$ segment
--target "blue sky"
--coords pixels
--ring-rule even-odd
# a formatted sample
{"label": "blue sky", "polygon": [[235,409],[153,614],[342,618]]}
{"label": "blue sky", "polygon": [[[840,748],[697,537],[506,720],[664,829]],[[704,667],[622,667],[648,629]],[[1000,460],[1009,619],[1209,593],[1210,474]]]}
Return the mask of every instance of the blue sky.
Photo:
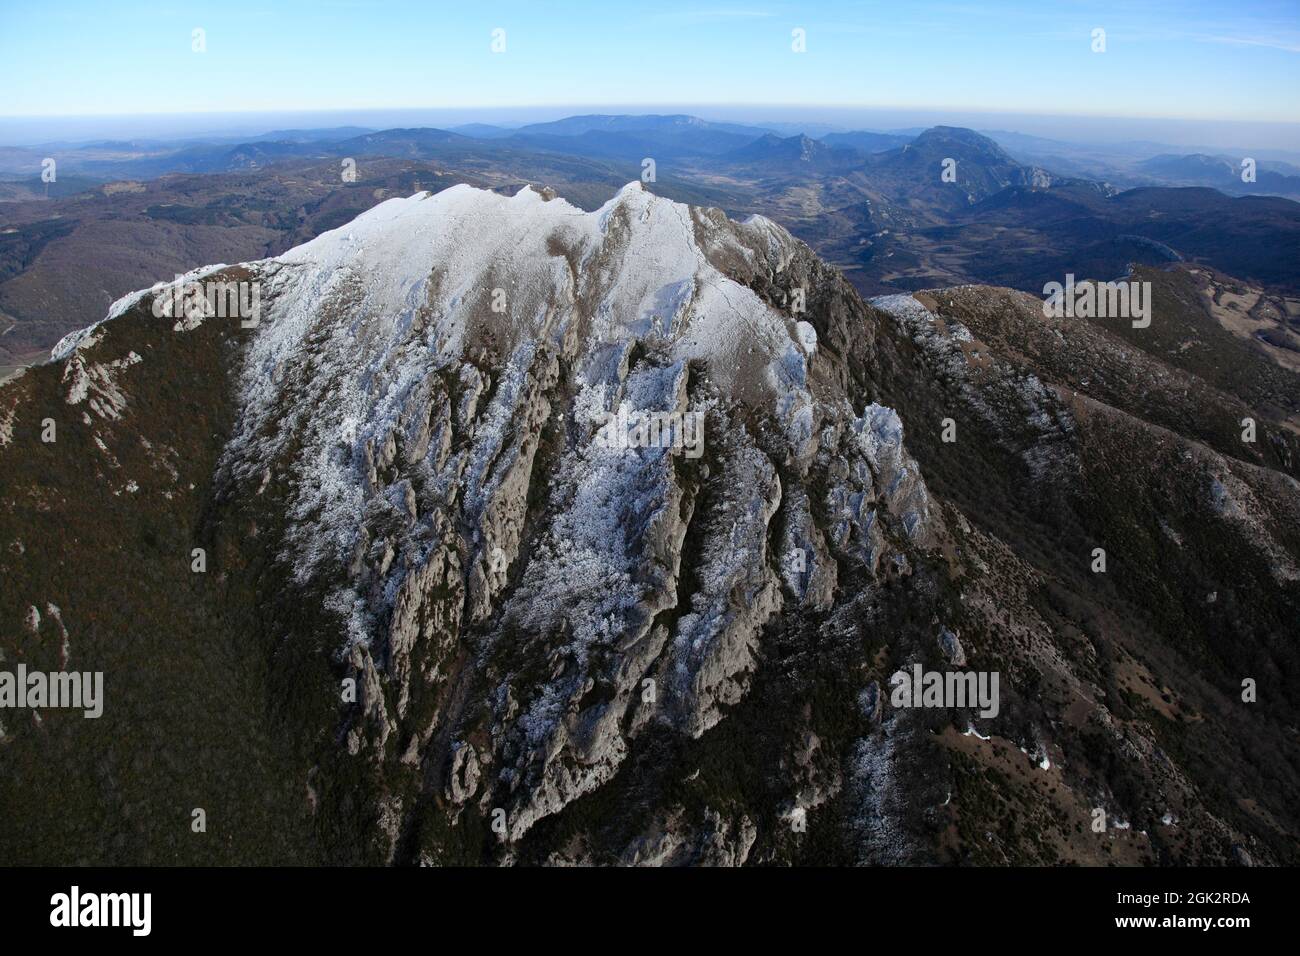
{"label": "blue sky", "polygon": [[[385,108],[522,107],[555,104],[744,104],[895,107],[1300,122],[1300,0],[1237,0],[1233,2],[1118,2],[987,0],[979,3],[827,0],[816,4],[765,3],[759,0],[681,2],[407,2],[403,0],[225,0],[213,3],[0,0],[0,62],[5,66],[0,115],[27,116]],[[791,52],[791,30],[806,30],[807,53]],[[506,51],[496,55],[490,48],[494,28],[505,29]],[[1093,29],[1106,30],[1106,53],[1091,52]],[[205,30],[207,52],[191,51],[193,28]]]}

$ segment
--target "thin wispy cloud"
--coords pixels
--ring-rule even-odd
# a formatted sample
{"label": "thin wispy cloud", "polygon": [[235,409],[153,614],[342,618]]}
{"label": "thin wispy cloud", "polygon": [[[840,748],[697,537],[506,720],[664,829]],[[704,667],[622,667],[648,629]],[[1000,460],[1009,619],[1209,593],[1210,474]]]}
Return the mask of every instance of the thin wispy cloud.
{"label": "thin wispy cloud", "polygon": [[1194,38],[1201,41],[1235,46],[1258,47],[1270,48],[1293,53],[1300,53],[1300,38],[1292,38],[1261,36],[1250,36],[1214,35],[1212,36],[1198,36]]}

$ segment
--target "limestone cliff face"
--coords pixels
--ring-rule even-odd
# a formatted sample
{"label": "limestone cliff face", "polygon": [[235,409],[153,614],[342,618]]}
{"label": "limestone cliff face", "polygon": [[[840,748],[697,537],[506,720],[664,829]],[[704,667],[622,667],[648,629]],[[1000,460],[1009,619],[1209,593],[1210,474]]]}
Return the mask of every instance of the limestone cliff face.
{"label": "limestone cliff face", "polygon": [[[359,690],[357,704],[340,712],[349,753],[375,764],[420,770],[448,818],[504,811],[506,846],[612,779],[648,734],[701,737],[745,697],[763,656],[764,631],[808,608],[829,608],[842,562],[874,579],[907,568],[907,552],[933,544],[942,526],[892,410],[851,398],[842,358],[818,347],[818,332],[806,313],[807,278],[782,275],[802,247],[762,218],[739,224],[658,198],[633,185],[590,215],[528,188],[511,198],[464,188],[387,203],[346,227],[256,267],[266,283],[261,327],[247,349],[240,378],[245,407],[221,468],[225,496],[250,495],[270,480],[295,518],[279,547],[304,592],[321,592],[341,623],[337,657]],[[756,276],[784,291],[788,307],[764,299],[751,287]],[[409,804],[388,813],[392,855]]]}

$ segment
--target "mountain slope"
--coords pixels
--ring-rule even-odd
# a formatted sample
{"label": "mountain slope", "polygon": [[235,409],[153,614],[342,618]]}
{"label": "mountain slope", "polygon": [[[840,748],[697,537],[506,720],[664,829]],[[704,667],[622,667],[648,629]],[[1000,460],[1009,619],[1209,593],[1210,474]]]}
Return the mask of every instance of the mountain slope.
{"label": "mountain slope", "polygon": [[[59,344],[55,360],[0,387],[0,561],[4,656],[58,668],[64,628],[75,666],[105,670],[107,703],[100,720],[5,713],[0,804],[17,809],[3,839],[76,820],[76,838],[0,846],[13,861],[307,860],[404,863],[973,863],[1295,861],[1297,821],[1284,796],[1297,780],[1287,748],[1296,713],[1285,678],[1296,662],[1283,628],[1297,607],[1294,528],[1296,483],[1277,465],[1178,435],[1168,454],[1190,449],[1201,464],[1125,480],[1120,436],[1189,427],[1176,416],[1151,424],[1123,389],[1070,401],[1054,384],[1069,374],[993,335],[999,321],[1029,323],[1029,306],[1004,291],[973,289],[865,304],[838,273],[771,221],[676,204],[631,185],[590,213],[534,188],[509,197],[464,186],[383,202],[348,224],[271,259],[192,275],[186,280],[257,282],[261,306],[256,329],[212,316],[156,317],[154,290],[122,299],[110,320]],[[1203,565],[1151,608],[1087,568],[1087,543],[1101,536],[1125,570],[1162,516],[1197,556],[1230,546],[1235,566],[1212,581]],[[1000,706],[896,707],[888,678],[910,667],[1001,674]],[[1234,646],[1260,680],[1261,705],[1243,716],[1234,706]],[[1192,613],[1192,591],[1214,584],[1243,622]],[[167,724],[141,702],[174,698],[207,679],[180,722]],[[59,769],[102,753],[100,774],[61,791]],[[1082,355],[1106,348],[1123,375],[1122,347],[1098,332]],[[208,840],[190,837],[191,808],[209,807]],[[986,347],[958,321],[987,315]],[[957,417],[958,444],[939,441],[943,417]],[[1216,770],[1211,755],[1232,747],[1242,754]],[[1113,825],[1097,834],[1089,826],[1099,805]],[[41,442],[45,418],[56,419],[58,441]],[[205,549],[207,570],[191,571],[192,548]],[[1223,780],[1253,761],[1231,794]]]}

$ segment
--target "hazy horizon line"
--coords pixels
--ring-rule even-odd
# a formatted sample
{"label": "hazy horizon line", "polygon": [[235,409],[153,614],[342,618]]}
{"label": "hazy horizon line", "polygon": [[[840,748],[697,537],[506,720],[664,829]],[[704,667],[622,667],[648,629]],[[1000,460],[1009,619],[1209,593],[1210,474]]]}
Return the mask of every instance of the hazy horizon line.
{"label": "hazy horizon line", "polygon": [[1068,112],[1049,113],[997,108],[886,106],[803,103],[665,103],[579,102],[512,106],[353,107],[295,109],[201,110],[174,112],[55,114],[0,114],[0,144],[16,147],[94,139],[165,138],[260,135],[278,128],[290,129],[328,117],[332,125],[389,128],[408,118],[413,126],[439,128],[476,122],[506,126],[552,121],[578,115],[690,115],[709,121],[755,125],[778,124],[838,127],[842,130],[903,128],[942,125],[993,127],[1023,135],[1073,142],[1156,142],[1168,145],[1219,148],[1248,147],[1300,152],[1300,123],[1289,121]]}
{"label": "hazy horizon line", "polygon": [[467,106],[393,106],[379,105],[324,107],[281,107],[238,109],[198,109],[182,111],[86,112],[76,113],[0,113],[0,121],[16,120],[124,119],[205,116],[239,116],[348,113],[453,112],[502,112],[516,110],[613,110],[615,115],[631,110],[661,110],[670,108],[689,116],[691,110],[712,109],[744,110],[763,109],[788,110],[911,112],[955,112],[1047,118],[1080,118],[1300,126],[1300,118],[1249,117],[1208,115],[1109,112],[1102,110],[1025,111],[1012,108],[956,104],[827,103],[815,101],[659,102],[587,102],[551,102],[471,105]]}

